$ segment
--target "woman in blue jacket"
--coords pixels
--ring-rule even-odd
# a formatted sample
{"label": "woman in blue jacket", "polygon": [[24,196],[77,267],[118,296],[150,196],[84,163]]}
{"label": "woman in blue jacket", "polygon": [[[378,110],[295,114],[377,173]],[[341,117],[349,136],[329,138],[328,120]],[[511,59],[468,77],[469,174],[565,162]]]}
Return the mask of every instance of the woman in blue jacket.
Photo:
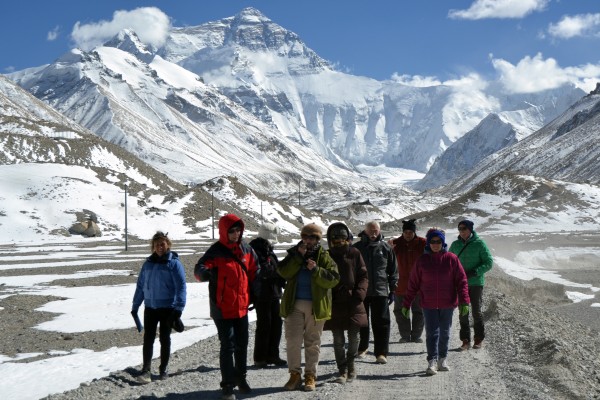
{"label": "woman in blue jacket", "polygon": [[159,231],[153,237],[151,243],[152,254],[147,258],[143,265],[137,281],[137,285],[132,304],[132,315],[136,315],[143,301],[145,306],[144,315],[143,365],[141,374],[138,378],[139,383],[151,383],[151,363],[157,328],[160,323],[159,338],[161,345],[161,362],[159,368],[159,379],[167,378],[167,368],[170,356],[171,338],[170,338],[172,326],[180,322],[180,318],[186,302],[186,283],[185,270],[176,253],[171,250],[171,241],[165,233]]}

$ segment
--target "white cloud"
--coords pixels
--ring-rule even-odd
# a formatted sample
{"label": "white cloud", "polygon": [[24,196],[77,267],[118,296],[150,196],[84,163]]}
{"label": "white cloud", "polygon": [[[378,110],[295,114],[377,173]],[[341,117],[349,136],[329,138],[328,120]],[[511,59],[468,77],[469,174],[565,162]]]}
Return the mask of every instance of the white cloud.
{"label": "white cloud", "polygon": [[564,16],[557,24],[549,24],[548,32],[551,36],[559,38],[568,39],[578,36],[600,36],[600,14],[580,14],[573,16]]}
{"label": "white cloud", "polygon": [[57,39],[59,34],[59,26],[56,26],[56,27],[47,33],[47,40],[49,41],[53,41]]}
{"label": "white cloud", "polygon": [[476,20],[490,18],[522,18],[531,13],[537,11],[542,11],[550,0],[476,0],[467,10],[450,10],[448,14],[449,18],[460,19],[465,19]]}
{"label": "white cloud", "polygon": [[166,39],[170,26],[170,21],[169,17],[156,7],[142,7],[130,11],[120,10],[114,12],[112,20],[108,21],[103,20],[96,23],[82,24],[78,21],[73,28],[71,35],[72,40],[75,42],[76,46],[84,50],[89,50],[105,42],[110,39],[123,29],[131,29],[136,33],[142,42],[149,45],[158,46],[162,45]]}
{"label": "white cloud", "polygon": [[587,64],[582,66],[561,68],[554,58],[543,59],[542,53],[538,53],[535,57],[526,56],[515,65],[503,59],[492,59],[492,65],[500,75],[499,80],[508,92],[513,93],[529,93],[558,87],[569,82],[574,84],[586,91],[590,91],[594,89],[597,81],[600,80],[600,65]]}
{"label": "white cloud", "polygon": [[391,80],[404,85],[415,87],[424,87],[437,86],[441,84],[440,80],[435,77],[415,75],[413,76],[405,74],[401,75],[394,73],[391,78]]}

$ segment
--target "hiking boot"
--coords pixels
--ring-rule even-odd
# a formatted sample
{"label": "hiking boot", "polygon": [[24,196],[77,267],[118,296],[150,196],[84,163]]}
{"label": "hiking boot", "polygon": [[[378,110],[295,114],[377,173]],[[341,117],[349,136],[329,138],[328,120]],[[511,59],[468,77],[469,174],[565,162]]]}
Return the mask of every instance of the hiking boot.
{"label": "hiking boot", "polygon": [[247,394],[251,392],[252,390],[249,385],[245,377],[241,377],[236,381],[236,385],[241,393],[243,394]]}
{"label": "hiking boot", "polygon": [[345,384],[347,381],[347,374],[345,373],[340,373],[338,377],[333,381],[336,383],[341,384]]}
{"label": "hiking boot", "polygon": [[462,345],[460,346],[458,350],[461,351],[465,351],[470,349],[471,347],[470,340],[466,340],[466,339],[462,341]]}
{"label": "hiking boot", "polygon": [[234,392],[234,386],[230,385],[227,385],[222,388],[222,392],[221,399],[224,400],[235,400],[236,398]]}
{"label": "hiking boot", "polygon": [[260,368],[266,368],[268,364],[266,361],[255,361],[254,364],[255,367]]}
{"label": "hiking boot", "polygon": [[356,380],[357,375],[355,371],[353,370],[349,370],[346,381],[347,383],[351,383],[355,378]]}
{"label": "hiking boot", "polygon": [[269,359],[267,360],[267,364],[273,364],[276,366],[283,366],[287,365],[287,361],[277,357],[278,358]]}
{"label": "hiking boot", "polygon": [[160,373],[158,377],[159,380],[164,380],[168,378],[168,376],[169,376],[167,371],[164,371]]}
{"label": "hiking boot", "polygon": [[438,371],[448,371],[450,370],[449,366],[447,362],[447,358],[445,357],[443,357],[438,360],[437,367]]}
{"label": "hiking boot", "polygon": [[416,338],[412,340],[414,343],[423,343],[423,339],[420,337]]}
{"label": "hiking boot", "polygon": [[433,375],[437,374],[438,367],[437,366],[437,361],[436,359],[432,359],[428,361],[428,367],[426,370],[426,374],[429,375]]}
{"label": "hiking boot", "polygon": [[151,383],[152,379],[151,380],[151,375],[150,371],[146,371],[142,370],[141,374],[137,376],[136,381],[142,384],[146,384]]}
{"label": "hiking boot", "polygon": [[387,359],[385,355],[380,355],[376,357],[376,363],[381,364],[385,364],[387,363]]}
{"label": "hiking boot", "polygon": [[482,346],[483,339],[475,338],[474,340],[473,349],[481,349],[483,345]]}
{"label": "hiking boot", "polygon": [[305,391],[314,391],[316,388],[316,379],[315,375],[311,374],[305,374],[304,392]]}
{"label": "hiking boot", "polygon": [[301,386],[302,382],[300,373],[296,371],[291,371],[290,373],[290,377],[287,383],[284,385],[284,389],[289,391],[298,390]]}
{"label": "hiking boot", "polygon": [[362,351],[358,351],[356,358],[363,359],[367,354],[368,350],[366,349]]}

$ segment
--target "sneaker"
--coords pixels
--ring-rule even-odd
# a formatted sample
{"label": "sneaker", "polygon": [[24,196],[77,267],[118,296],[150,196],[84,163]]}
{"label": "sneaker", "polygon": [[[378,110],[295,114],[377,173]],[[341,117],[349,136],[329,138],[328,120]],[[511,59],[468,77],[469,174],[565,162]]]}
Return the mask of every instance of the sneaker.
{"label": "sneaker", "polygon": [[460,346],[458,350],[461,351],[465,351],[470,349],[471,347],[470,340],[466,340],[466,339],[462,341],[462,345]]}
{"label": "sneaker", "polygon": [[305,378],[304,391],[314,391],[316,388],[316,379],[315,375],[311,374],[305,374]]}
{"label": "sneaker", "polygon": [[450,370],[449,366],[447,362],[447,358],[445,357],[443,357],[438,360],[437,367],[438,371],[448,371]]}
{"label": "sneaker", "polygon": [[140,375],[137,378],[137,382],[141,383],[142,384],[146,384],[151,383],[151,375],[150,371],[142,371]]}
{"label": "sneaker", "polygon": [[222,387],[222,392],[221,399],[224,400],[235,400],[236,398],[234,392],[234,386],[230,385],[229,385]]}
{"label": "sneaker", "polygon": [[366,357],[368,350],[366,349],[362,351],[358,351],[356,358],[362,359]]}
{"label": "sneaker", "polygon": [[345,384],[347,381],[347,374],[345,373],[340,373],[338,377],[336,378],[334,382],[340,384]]}
{"label": "sneaker", "polygon": [[436,359],[432,359],[428,361],[428,367],[426,370],[426,374],[429,375],[433,375],[437,374],[438,367],[437,366],[437,361]]}
{"label": "sneaker", "polygon": [[385,355],[380,355],[376,357],[376,363],[381,364],[385,364],[387,363],[387,359]]}
{"label": "sneaker", "polygon": [[401,339],[400,337],[399,343],[408,343],[410,342],[410,338],[408,338],[402,337]]}
{"label": "sneaker", "polygon": [[249,385],[245,377],[244,377],[237,379],[236,385],[241,393],[243,394],[247,394],[251,392],[252,390]]}
{"label": "sneaker", "polygon": [[284,386],[284,389],[289,391],[298,390],[301,386],[302,382],[301,381],[301,376],[299,372],[295,371],[291,371],[290,373],[290,377],[288,381]]}
{"label": "sneaker", "polygon": [[416,343],[423,343],[423,339],[419,337],[420,338],[413,339],[413,342]]}
{"label": "sneaker", "polygon": [[483,345],[482,346],[483,339],[475,338],[474,343],[472,348],[475,349],[481,349]]}

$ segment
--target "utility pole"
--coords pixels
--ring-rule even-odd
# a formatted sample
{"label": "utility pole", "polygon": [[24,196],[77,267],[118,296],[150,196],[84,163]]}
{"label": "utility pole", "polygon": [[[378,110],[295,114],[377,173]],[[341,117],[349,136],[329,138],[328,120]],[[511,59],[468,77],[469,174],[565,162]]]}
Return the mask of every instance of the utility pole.
{"label": "utility pole", "polygon": [[301,192],[301,177],[299,178],[298,189],[298,205],[300,208],[301,204],[301,200],[300,196]]}
{"label": "utility pole", "polygon": [[211,191],[211,217],[212,237],[213,241],[215,239],[214,230],[214,193],[215,192]]}
{"label": "utility pole", "polygon": [[124,204],[125,212],[125,251],[129,250],[128,249],[128,232],[127,213],[127,199],[128,195],[127,193],[128,189],[128,185],[126,183],[124,187],[125,200]]}

